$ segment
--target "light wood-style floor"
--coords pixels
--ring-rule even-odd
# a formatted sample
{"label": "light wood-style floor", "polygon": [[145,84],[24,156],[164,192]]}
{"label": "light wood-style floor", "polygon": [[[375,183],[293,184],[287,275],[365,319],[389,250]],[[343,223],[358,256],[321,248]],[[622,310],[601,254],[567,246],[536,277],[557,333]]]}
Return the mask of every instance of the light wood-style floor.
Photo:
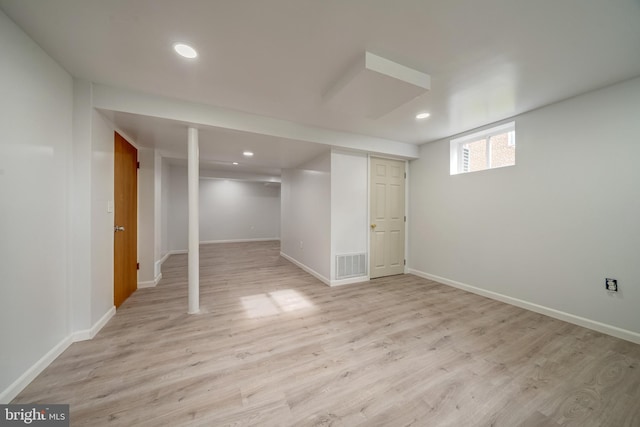
{"label": "light wood-style floor", "polygon": [[15,399],[14,403],[70,403],[72,425],[166,426],[195,425],[220,426],[522,426],[640,426],[640,346],[544,316],[409,275],[379,279],[363,284],[329,288],[279,256],[279,242],[202,245],[201,300],[202,314],[187,316],[186,255],[173,256],[163,265],[163,279],[156,288],[137,290],[93,340],[74,344]]}

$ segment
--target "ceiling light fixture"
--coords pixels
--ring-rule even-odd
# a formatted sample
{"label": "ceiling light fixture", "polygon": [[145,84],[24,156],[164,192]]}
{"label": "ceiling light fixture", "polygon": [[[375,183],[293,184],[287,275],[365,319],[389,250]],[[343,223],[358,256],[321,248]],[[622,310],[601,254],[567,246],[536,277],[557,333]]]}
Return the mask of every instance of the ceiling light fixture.
{"label": "ceiling light fixture", "polygon": [[426,112],[423,112],[416,115],[416,119],[421,120],[421,119],[425,119],[429,117],[430,117],[430,113]]}
{"label": "ceiling light fixture", "polygon": [[238,165],[240,163],[236,162],[231,163],[234,165]]}
{"label": "ceiling light fixture", "polygon": [[197,51],[192,47],[186,44],[180,43],[176,43],[173,47],[176,52],[180,55],[184,57],[189,59],[193,59],[197,57],[198,55]]}
{"label": "ceiling light fixture", "polygon": [[249,151],[245,151],[244,150],[243,155],[247,157],[251,157],[255,154],[253,152]]}

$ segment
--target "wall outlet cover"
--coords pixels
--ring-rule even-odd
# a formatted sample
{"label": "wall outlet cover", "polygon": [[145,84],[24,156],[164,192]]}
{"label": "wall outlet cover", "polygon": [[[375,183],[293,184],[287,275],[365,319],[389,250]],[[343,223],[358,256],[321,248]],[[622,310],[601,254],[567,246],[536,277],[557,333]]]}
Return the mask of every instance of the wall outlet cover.
{"label": "wall outlet cover", "polygon": [[618,290],[617,279],[606,278],[605,281],[605,286],[608,291],[610,291],[617,292]]}

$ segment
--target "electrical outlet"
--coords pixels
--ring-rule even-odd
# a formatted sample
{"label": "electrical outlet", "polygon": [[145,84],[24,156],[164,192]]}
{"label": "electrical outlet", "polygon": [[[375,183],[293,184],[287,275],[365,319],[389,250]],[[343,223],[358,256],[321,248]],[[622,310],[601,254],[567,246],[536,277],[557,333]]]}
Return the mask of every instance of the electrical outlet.
{"label": "electrical outlet", "polygon": [[609,291],[613,292],[617,292],[618,290],[617,279],[610,278],[606,278],[605,281],[605,288]]}

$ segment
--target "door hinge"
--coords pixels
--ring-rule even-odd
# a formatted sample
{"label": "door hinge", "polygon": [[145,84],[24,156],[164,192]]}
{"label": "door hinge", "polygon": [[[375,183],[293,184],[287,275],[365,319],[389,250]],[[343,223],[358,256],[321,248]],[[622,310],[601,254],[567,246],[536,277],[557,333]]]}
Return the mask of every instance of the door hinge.
{"label": "door hinge", "polygon": [[140,269],[140,265],[139,261],[136,265],[136,269],[139,270]]}
{"label": "door hinge", "polygon": [[407,178],[407,174],[405,171],[404,176],[405,180]]}
{"label": "door hinge", "polygon": [[137,169],[140,169],[140,162],[137,162]]}
{"label": "door hinge", "polygon": [[408,221],[407,220],[407,218],[405,215],[404,217],[404,222]]}
{"label": "door hinge", "polygon": [[406,258],[404,261],[404,265],[406,266]]}

